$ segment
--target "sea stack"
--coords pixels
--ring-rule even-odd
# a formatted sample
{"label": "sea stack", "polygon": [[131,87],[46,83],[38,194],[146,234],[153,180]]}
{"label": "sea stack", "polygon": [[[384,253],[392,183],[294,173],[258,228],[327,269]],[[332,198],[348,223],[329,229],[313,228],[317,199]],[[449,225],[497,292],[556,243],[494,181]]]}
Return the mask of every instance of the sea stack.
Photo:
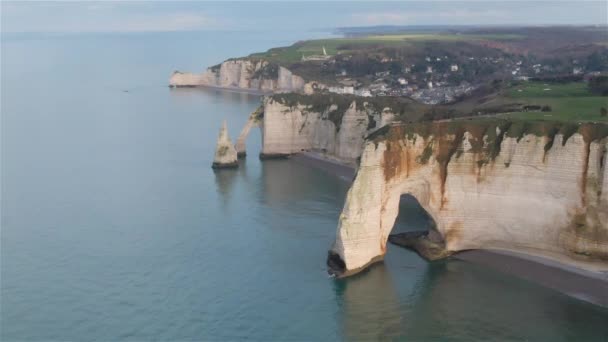
{"label": "sea stack", "polygon": [[212,168],[216,169],[227,168],[234,168],[238,167],[237,154],[236,150],[230,139],[227,129],[226,121],[224,121],[222,125],[216,146],[216,150]]}

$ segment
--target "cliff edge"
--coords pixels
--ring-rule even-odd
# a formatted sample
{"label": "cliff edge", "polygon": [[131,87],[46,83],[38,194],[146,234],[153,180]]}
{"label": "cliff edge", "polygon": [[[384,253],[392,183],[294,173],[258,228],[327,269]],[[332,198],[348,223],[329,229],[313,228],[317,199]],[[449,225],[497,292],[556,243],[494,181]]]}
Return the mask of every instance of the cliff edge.
{"label": "cliff edge", "polygon": [[203,86],[263,92],[300,92],[304,90],[305,86],[305,81],[301,78],[282,66],[276,65],[264,60],[238,59],[228,60],[218,65],[209,68],[204,72],[200,74],[176,71],[170,76],[169,83],[169,87],[190,87]]}

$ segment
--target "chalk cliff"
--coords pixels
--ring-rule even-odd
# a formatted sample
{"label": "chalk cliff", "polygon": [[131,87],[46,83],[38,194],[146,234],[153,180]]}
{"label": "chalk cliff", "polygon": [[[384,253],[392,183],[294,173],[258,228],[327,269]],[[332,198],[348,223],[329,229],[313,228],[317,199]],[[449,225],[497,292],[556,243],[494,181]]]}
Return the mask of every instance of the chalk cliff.
{"label": "chalk cliff", "polygon": [[361,154],[364,138],[369,133],[391,122],[396,117],[391,108],[379,106],[378,104],[351,97],[343,97],[327,95],[299,96],[294,94],[284,94],[265,98],[263,105],[262,135],[263,141],[261,157],[281,157],[304,151],[315,151],[324,153],[328,157],[348,162],[354,162]]}
{"label": "chalk cliff", "polygon": [[206,71],[200,74],[175,71],[171,76],[168,84],[172,87],[184,87],[205,86],[266,92],[299,92],[304,91],[305,85],[304,79],[299,76],[293,74],[287,69],[264,60],[237,59],[226,61],[216,66],[208,68]]}
{"label": "chalk cliff", "polygon": [[216,150],[213,163],[211,167],[215,169],[222,168],[232,168],[238,166],[237,156],[237,152],[229,137],[226,124],[226,121],[224,121],[220,130],[216,146]]}
{"label": "chalk cliff", "polygon": [[[435,226],[426,238],[444,249],[442,256],[461,250],[487,248],[512,250],[545,257],[593,270],[608,270],[608,136],[608,126],[603,124],[572,125],[542,122],[530,123],[484,119],[475,121],[462,120],[443,122],[388,126],[375,133],[365,142],[358,171],[339,219],[336,240],[329,253],[328,262],[333,273],[343,276],[355,273],[383,257],[386,252],[386,243],[397,216],[401,194],[412,194],[435,221]],[[423,255],[429,251],[419,248]]]}

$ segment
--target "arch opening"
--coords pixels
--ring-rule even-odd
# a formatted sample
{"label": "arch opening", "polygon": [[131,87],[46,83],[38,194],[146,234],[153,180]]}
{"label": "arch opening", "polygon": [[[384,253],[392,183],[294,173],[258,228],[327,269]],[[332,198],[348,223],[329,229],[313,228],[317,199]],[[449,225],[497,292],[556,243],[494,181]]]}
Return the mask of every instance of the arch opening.
{"label": "arch opening", "polygon": [[446,252],[444,239],[437,229],[437,224],[430,214],[413,195],[407,193],[401,195],[399,201],[399,210],[393,226],[388,237],[388,241],[395,245],[413,250],[425,259],[434,260],[442,258],[446,256]]}
{"label": "arch opening", "polygon": [[260,105],[255,111],[251,113],[246,123],[242,129],[238,137],[236,142],[235,147],[237,151],[237,155],[238,159],[246,157],[246,142],[252,128],[259,127],[262,134],[262,140],[263,138],[263,131],[261,125],[263,118],[263,105]]}

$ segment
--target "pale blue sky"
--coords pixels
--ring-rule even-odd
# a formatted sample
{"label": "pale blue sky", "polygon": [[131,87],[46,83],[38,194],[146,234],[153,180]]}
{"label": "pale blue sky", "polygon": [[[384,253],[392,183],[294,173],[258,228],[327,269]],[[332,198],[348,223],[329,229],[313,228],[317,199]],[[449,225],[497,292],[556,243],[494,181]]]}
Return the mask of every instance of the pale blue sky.
{"label": "pale blue sky", "polygon": [[112,2],[108,1],[48,2],[2,1],[2,32],[130,32],[208,30],[266,30],[271,29],[294,30],[315,30],[346,26],[407,25],[539,25],[564,24],[569,25],[607,24],[607,1],[432,1],[371,2],[251,2],[162,2],[158,1]]}

